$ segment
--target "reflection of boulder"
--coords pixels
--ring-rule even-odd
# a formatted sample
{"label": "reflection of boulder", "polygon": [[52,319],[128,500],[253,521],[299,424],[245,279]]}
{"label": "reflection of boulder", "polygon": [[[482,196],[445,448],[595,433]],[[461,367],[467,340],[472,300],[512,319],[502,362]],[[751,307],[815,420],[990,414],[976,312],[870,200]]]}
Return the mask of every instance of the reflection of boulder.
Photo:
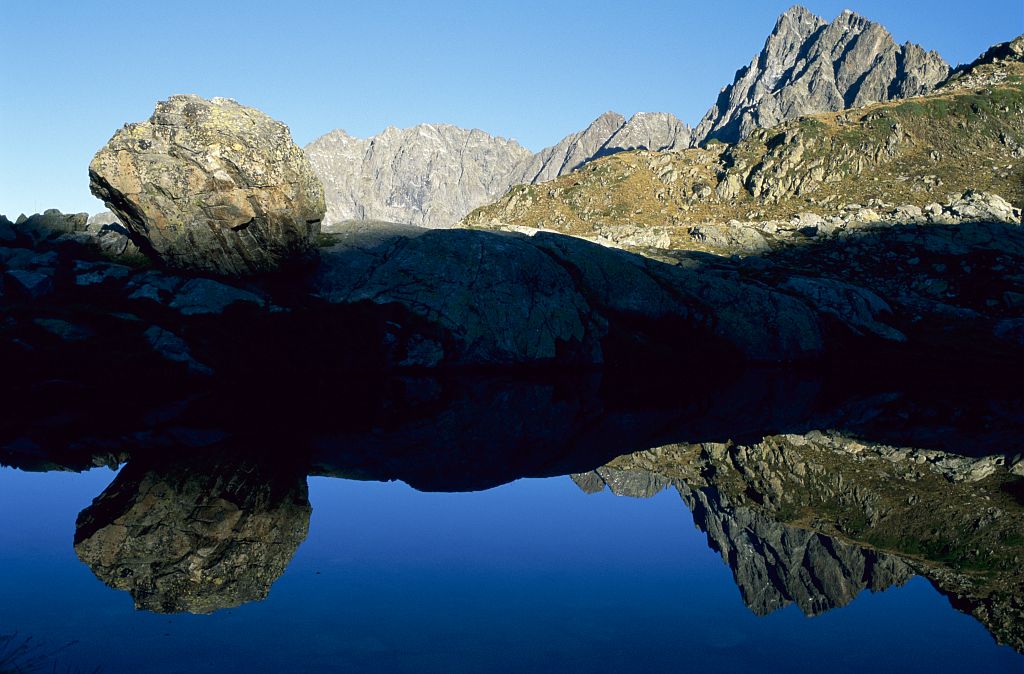
{"label": "reflection of boulder", "polygon": [[206,455],[198,459],[181,459],[155,464],[129,463],[107,489],[78,517],[75,539],[76,553],[106,585],[131,592],[137,608],[166,613],[177,612],[206,613],[265,598],[272,583],[281,575],[307,533],[310,514],[304,472],[250,460]]}
{"label": "reflection of boulder", "polygon": [[[764,615],[795,602],[805,615],[815,615],[847,604],[864,589],[876,591],[905,582],[914,574],[911,568],[898,558],[842,542],[815,532],[790,526],[774,521],[752,508],[731,506],[715,488],[692,489],[680,480],[675,486],[693,514],[696,525],[707,534],[709,545],[720,553],[731,569],[744,601],[755,614]],[[588,493],[598,492],[606,485],[617,495],[645,498],[652,496],[673,483],[664,476],[644,470],[625,470],[603,467],[591,472],[572,475],[573,481]]]}

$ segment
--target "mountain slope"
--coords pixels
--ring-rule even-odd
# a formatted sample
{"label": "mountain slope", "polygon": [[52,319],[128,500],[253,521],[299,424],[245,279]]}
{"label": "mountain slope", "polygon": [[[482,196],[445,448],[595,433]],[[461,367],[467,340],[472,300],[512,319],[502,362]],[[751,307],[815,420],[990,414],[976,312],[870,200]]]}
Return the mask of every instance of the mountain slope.
{"label": "mountain slope", "polygon": [[844,205],[890,204],[923,207],[948,200],[949,193],[982,190],[1001,195],[1018,208],[1024,205],[1024,62],[1006,45],[1008,57],[967,67],[947,84],[930,95],[839,112],[807,116],[767,130],[757,130],[733,146],[719,144],[669,153],[631,152],[598,159],[579,171],[542,186],[517,186],[496,203],[471,213],[463,222],[469,226],[545,228],[576,235],[623,241],[624,237],[657,230],[664,240],[657,246],[727,252],[692,230],[705,224],[791,218],[803,212],[831,218],[842,213]]}
{"label": "mountain slope", "polygon": [[606,112],[595,120],[583,131],[569,135],[557,144],[541,151],[514,167],[508,177],[509,186],[516,184],[536,184],[546,182],[571,172],[598,157],[623,151],[641,149],[660,151],[688,147],[691,141],[691,132],[689,127],[669,113],[637,113],[627,122],[623,116],[613,112]]}
{"label": "mountain slope", "polygon": [[847,10],[829,24],[800,6],[794,6],[779,18],[762,51],[745,67],[738,71],[734,82],[723,89],[718,99],[695,129],[694,138],[702,143],[712,140],[734,142],[749,135],[754,129],[771,127],[806,114],[831,111],[927,93],[948,77],[951,68],[934,52],[927,52],[910,42],[900,47],[883,27]]}
{"label": "mountain slope", "polygon": [[761,128],[770,127],[805,114],[831,111],[926,93],[949,76],[950,68],[939,56],[910,43],[899,47],[883,27],[848,11],[829,23],[798,6],[782,14],[762,51],[723,91],[695,130],[668,113],[638,113],[628,120],[616,112],[605,112],[584,129],[533,155],[513,141],[446,125],[424,125],[402,130],[391,128],[370,139],[355,139],[341,131],[331,132],[307,146],[306,153],[325,187],[328,208],[325,226],[349,220],[380,220],[434,227],[451,226],[470,211],[499,197],[512,185],[544,183],[566,175],[599,158],[629,150],[675,151],[717,140],[733,142]]}
{"label": "mountain slope", "polygon": [[636,149],[665,150],[689,146],[691,129],[668,113],[637,113],[628,122],[618,113],[605,112],[585,129],[534,155],[514,141],[449,125],[421,125],[407,129],[388,128],[379,135],[366,139],[355,138],[337,129],[310,143],[304,150],[324,185],[327,208],[324,227],[350,220],[377,220],[431,227],[451,226],[475,208],[494,201],[515,183],[541,183],[559,177],[604,154]]}
{"label": "mountain slope", "polygon": [[427,226],[438,226],[454,222],[474,208],[488,202],[508,188],[505,176],[510,166],[531,156],[530,152],[514,141],[449,125],[421,125],[407,129],[390,127],[377,136],[367,139],[355,138],[337,129],[310,143],[305,149],[314,170],[324,184],[327,209],[324,226],[348,220],[380,220]]}

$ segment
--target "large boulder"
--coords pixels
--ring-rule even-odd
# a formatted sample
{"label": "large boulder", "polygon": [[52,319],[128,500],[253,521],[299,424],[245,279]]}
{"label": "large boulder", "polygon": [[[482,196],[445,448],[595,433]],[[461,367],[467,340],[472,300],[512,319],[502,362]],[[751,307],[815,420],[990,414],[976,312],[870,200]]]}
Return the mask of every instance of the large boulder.
{"label": "large boulder", "polygon": [[143,251],[166,266],[236,275],[272,270],[313,246],[325,209],[322,187],[301,150],[294,144],[287,127],[259,111],[224,98],[205,99],[192,95],[177,95],[159,103],[149,121],[124,125],[96,155],[89,167],[91,191],[110,208]]}

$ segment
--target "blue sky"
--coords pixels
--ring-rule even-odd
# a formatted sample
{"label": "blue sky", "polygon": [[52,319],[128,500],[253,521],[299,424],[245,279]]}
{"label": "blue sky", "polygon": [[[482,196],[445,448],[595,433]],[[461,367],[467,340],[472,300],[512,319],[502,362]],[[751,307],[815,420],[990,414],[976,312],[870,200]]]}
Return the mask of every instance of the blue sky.
{"label": "blue sky", "polygon": [[[373,135],[389,125],[404,127],[423,122],[447,122],[513,138],[535,151],[582,127],[602,112],[669,111],[695,124],[738,69],[758,52],[777,17],[792,1],[746,0],[628,2],[533,0],[510,2],[305,2],[217,1],[187,2],[0,0],[0,45],[0,212],[11,216],[50,208],[95,212],[104,207],[88,193],[87,165],[93,155],[123,123],[149,118],[155,102],[177,92],[232,97],[288,124],[300,146],[337,127],[359,136]],[[990,45],[1024,32],[1023,0],[986,0],[969,3],[946,0],[809,0],[803,4],[829,21],[847,7],[885,25],[899,42],[912,41],[940,52],[950,63],[969,61]]]}

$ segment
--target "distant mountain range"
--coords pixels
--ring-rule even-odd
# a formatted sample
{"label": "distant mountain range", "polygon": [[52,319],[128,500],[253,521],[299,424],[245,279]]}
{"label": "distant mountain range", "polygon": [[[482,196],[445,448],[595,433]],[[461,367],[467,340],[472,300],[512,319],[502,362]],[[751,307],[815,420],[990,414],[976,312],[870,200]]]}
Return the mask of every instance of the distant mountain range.
{"label": "distant mountain range", "polygon": [[726,87],[695,129],[668,113],[638,113],[628,120],[614,111],[601,115],[586,128],[535,154],[511,140],[449,125],[421,125],[407,129],[392,128],[368,139],[355,138],[337,129],[310,143],[304,150],[324,185],[327,202],[326,228],[348,220],[380,220],[432,227],[451,226],[477,207],[493,202],[515,184],[539,184],[569,173],[596,158],[624,151],[642,149],[662,151],[702,146],[711,141],[735,142],[758,130],[811,113],[832,111],[928,93],[950,76],[951,67],[937,54],[910,43],[899,46],[883,27],[847,10],[830,23],[796,5],[779,18],[762,51]]}
{"label": "distant mountain range", "polygon": [[406,129],[390,128],[369,139],[357,139],[338,129],[310,143],[304,150],[324,185],[327,207],[324,228],[351,220],[370,220],[405,223],[428,227],[450,226],[473,210],[502,196],[514,184],[545,182],[557,178],[598,157],[635,148],[665,150],[688,147],[692,137],[690,128],[668,113],[638,113],[628,121],[615,112],[607,112],[595,120],[588,127],[535,154],[512,140],[450,125],[420,125]]}

